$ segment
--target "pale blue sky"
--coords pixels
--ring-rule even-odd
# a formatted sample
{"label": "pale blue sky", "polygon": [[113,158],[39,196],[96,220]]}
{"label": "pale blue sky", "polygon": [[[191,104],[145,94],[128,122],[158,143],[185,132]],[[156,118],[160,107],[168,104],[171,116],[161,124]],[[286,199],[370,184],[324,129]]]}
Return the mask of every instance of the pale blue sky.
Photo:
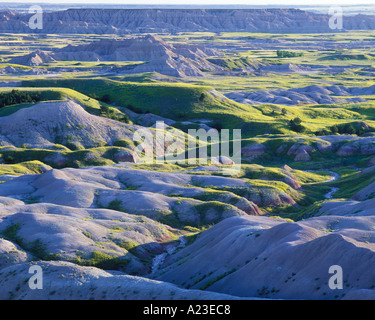
{"label": "pale blue sky", "polygon": [[[106,0],[104,4],[116,4],[120,5],[122,4],[126,5],[135,4],[140,5],[144,4],[157,5],[208,5],[304,5],[315,6],[320,5],[324,6],[331,5],[343,6],[348,5],[354,5],[358,6],[364,4],[370,4],[375,5],[375,0],[362,0],[358,1],[352,0],[312,0],[307,2],[306,0],[287,0],[283,1],[271,0],[265,0],[261,1],[257,0]],[[94,3],[103,4],[103,0],[56,0],[58,1],[50,0],[16,0],[12,1],[6,0],[0,0],[1,3],[6,2],[29,3],[47,3],[51,4],[68,3],[80,4],[89,3]]]}

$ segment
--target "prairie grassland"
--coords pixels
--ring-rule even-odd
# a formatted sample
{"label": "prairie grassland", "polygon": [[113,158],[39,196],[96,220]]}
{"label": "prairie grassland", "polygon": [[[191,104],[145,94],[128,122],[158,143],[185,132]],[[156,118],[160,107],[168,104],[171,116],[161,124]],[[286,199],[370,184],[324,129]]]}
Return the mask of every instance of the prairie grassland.
{"label": "prairie grassland", "polygon": [[[360,103],[302,104],[291,106],[266,103],[255,105],[243,104],[226,98],[223,94],[234,91],[249,92],[331,85],[354,87],[368,87],[375,84],[372,68],[375,63],[375,49],[363,49],[374,40],[375,32],[371,31],[317,35],[309,34],[212,33],[180,33],[175,35],[159,34],[161,38],[173,44],[185,43],[202,44],[223,49],[221,55],[212,57],[212,61],[224,68],[227,73],[206,72],[204,77],[175,78],[151,72],[139,74],[107,74],[102,71],[114,67],[121,67],[144,62],[114,61],[57,61],[32,67],[12,64],[8,62],[12,57],[31,52],[37,47],[52,50],[68,44],[77,45],[103,39],[121,39],[121,36],[75,35],[35,35],[31,37],[23,35],[0,36],[0,49],[8,52],[3,55],[0,68],[12,67],[24,71],[25,74],[4,74],[0,76],[5,81],[22,81],[21,90],[42,92],[43,100],[75,100],[93,114],[100,115],[102,105],[110,107],[123,114],[134,112],[141,117],[150,113],[174,120],[174,127],[184,130],[198,126],[199,121],[203,119],[211,126],[218,129],[242,129],[242,147],[261,143],[267,150],[259,159],[244,161],[241,172],[236,176],[241,179],[248,179],[254,188],[272,187],[287,194],[294,193],[281,180],[287,178],[280,167],[286,163],[294,169],[293,175],[303,187],[296,199],[304,209],[288,209],[288,216],[302,217],[314,206],[324,199],[324,195],[330,187],[338,185],[342,190],[336,195],[345,198],[352,196],[354,191],[342,186],[349,181],[354,184],[358,179],[354,173],[348,176],[343,175],[338,181],[327,183],[330,173],[323,171],[328,169],[340,172],[351,166],[366,166],[369,160],[367,155],[357,155],[345,158],[330,154],[312,153],[308,168],[319,172],[306,172],[306,162],[296,161],[286,153],[276,153],[277,149],[285,145],[289,148],[303,141],[304,145],[313,146],[326,143],[315,133],[338,125],[366,123],[370,131],[375,130],[375,95],[356,96],[367,100]],[[3,151],[4,155],[16,162],[11,165],[30,160],[43,161],[50,152],[63,152],[73,167],[114,164],[110,157],[115,147],[107,146],[85,150],[71,150],[62,147],[58,150],[22,150]],[[166,164],[162,166],[154,165],[135,165],[133,168],[168,172],[175,171],[183,172],[195,169],[188,165]],[[302,72],[257,72],[257,66],[272,65],[296,65],[302,68]],[[30,108],[31,104],[8,106],[0,109],[0,116],[10,115],[22,108]],[[34,76],[26,73],[33,70],[62,69],[60,74]],[[301,52],[303,56],[283,58],[277,56],[277,49]],[[290,121],[299,117],[304,128],[303,132],[295,132],[290,125]],[[94,164],[84,160],[85,151],[95,152],[99,158]],[[282,216],[281,208],[263,208],[266,212],[279,212]],[[327,67],[343,67],[337,72],[325,71]],[[239,72],[247,67],[256,71]],[[3,87],[0,92],[5,92],[13,89]],[[367,182],[358,180],[358,185],[363,186]],[[217,174],[203,171],[205,175]],[[347,98],[342,96],[331,96],[343,99]],[[343,49],[334,49],[334,45]]]}

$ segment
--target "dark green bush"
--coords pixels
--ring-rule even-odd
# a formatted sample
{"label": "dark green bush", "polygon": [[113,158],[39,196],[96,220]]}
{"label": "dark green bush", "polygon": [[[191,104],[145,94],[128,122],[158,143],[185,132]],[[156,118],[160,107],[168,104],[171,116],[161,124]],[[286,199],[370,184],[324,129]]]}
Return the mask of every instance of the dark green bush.
{"label": "dark green bush", "polygon": [[1,93],[0,94],[0,108],[10,105],[12,105],[24,103],[29,103],[41,101],[41,93],[39,92],[28,92],[16,90],[12,90],[11,92]]}
{"label": "dark green bush", "polygon": [[300,52],[296,52],[281,50],[277,50],[277,57],[280,58],[298,57],[304,56],[304,53]]}
{"label": "dark green bush", "polygon": [[100,116],[101,116],[118,121],[126,123],[129,123],[129,118],[126,114],[116,111],[115,109],[105,105],[101,105],[100,108]]}
{"label": "dark green bush", "polygon": [[104,94],[101,98],[100,100],[105,103],[111,103],[111,99],[109,95],[110,94]]}
{"label": "dark green bush", "polygon": [[289,121],[290,129],[296,132],[302,132],[306,129],[305,128],[302,124],[302,120],[301,119],[297,117]]}

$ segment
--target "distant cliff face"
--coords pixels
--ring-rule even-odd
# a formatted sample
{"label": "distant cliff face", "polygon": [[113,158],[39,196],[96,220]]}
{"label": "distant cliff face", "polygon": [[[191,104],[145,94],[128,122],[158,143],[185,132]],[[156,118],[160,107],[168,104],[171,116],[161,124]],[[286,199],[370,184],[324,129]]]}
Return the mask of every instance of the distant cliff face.
{"label": "distant cliff face", "polygon": [[218,71],[222,71],[222,69],[206,60],[210,55],[215,56],[222,55],[219,51],[201,46],[184,44],[173,45],[164,41],[158,37],[151,35],[133,37],[120,40],[107,39],[94,42],[87,44],[75,46],[69,45],[65,47],[51,51],[47,51],[37,50],[29,54],[22,56],[18,56],[10,60],[10,63],[32,66],[36,66],[55,61],[143,61],[144,63],[131,66],[127,66],[116,72],[132,73],[155,72],[166,75],[178,77],[195,76],[204,76],[201,70]]}
{"label": "distant cliff face", "polygon": [[[0,32],[18,33],[22,32],[55,33],[77,33],[84,34],[88,33],[105,34],[124,34],[134,32],[146,33],[155,32],[183,32],[204,31],[217,32],[230,31],[234,32],[245,31],[251,32],[298,33],[332,32],[328,24],[330,16],[294,9],[157,9],[67,9],[69,10],[43,13],[43,30],[31,30],[27,27],[30,14],[20,14],[8,11],[0,13]],[[375,16],[367,15],[358,15],[344,17],[344,30],[364,30],[375,29]]]}

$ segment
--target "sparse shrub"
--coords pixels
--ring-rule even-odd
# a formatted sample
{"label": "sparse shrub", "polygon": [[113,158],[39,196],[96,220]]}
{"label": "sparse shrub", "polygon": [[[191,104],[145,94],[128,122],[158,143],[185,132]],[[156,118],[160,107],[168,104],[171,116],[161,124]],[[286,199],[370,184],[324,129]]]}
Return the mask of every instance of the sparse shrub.
{"label": "sparse shrub", "polygon": [[78,258],[73,261],[73,262],[80,265],[87,266],[92,266],[100,268],[106,270],[117,270],[121,269],[125,267],[129,264],[130,260],[112,256],[102,252],[96,251],[91,253],[91,258],[89,259]]}
{"label": "sparse shrub", "polygon": [[84,148],[75,142],[69,141],[65,143],[65,146],[72,151],[81,150]]}
{"label": "sparse shrub", "polygon": [[88,96],[93,99],[98,100],[99,100],[99,97],[94,93],[89,93]]}
{"label": "sparse shrub", "polygon": [[86,231],[81,232],[87,237],[87,238],[92,239],[92,235],[88,232]]}
{"label": "sparse shrub", "polygon": [[139,245],[135,242],[131,241],[122,241],[118,243],[119,246],[130,252],[134,251],[134,249]]}
{"label": "sparse shrub", "polygon": [[356,130],[353,125],[349,124],[346,124],[344,127],[343,131],[346,133],[351,134],[355,134],[356,132]]}
{"label": "sparse shrub", "polygon": [[141,114],[143,113],[143,110],[130,104],[127,104],[125,107],[130,110],[136,113]]}
{"label": "sparse shrub", "polygon": [[335,134],[339,132],[338,126],[336,125],[332,125],[334,126],[330,126],[332,127],[330,128],[332,133]]}
{"label": "sparse shrub", "polygon": [[304,53],[302,52],[296,52],[281,50],[277,50],[277,57],[280,58],[298,57],[304,56]]}
{"label": "sparse shrub", "polygon": [[117,140],[114,144],[114,146],[122,147],[127,148],[134,148],[134,142],[130,140],[124,139],[119,139],[121,140]]}
{"label": "sparse shrub", "polygon": [[48,261],[53,260],[58,260],[59,256],[58,254],[53,254],[47,253],[45,244],[42,243],[40,239],[37,239],[29,244],[27,247],[28,250],[36,257],[42,260]]}
{"label": "sparse shrub", "polygon": [[105,103],[109,103],[107,104],[111,103],[111,99],[109,95],[107,94],[106,94],[102,96],[100,100],[101,101]]}
{"label": "sparse shrub", "polygon": [[101,116],[118,121],[126,123],[129,123],[129,117],[125,114],[120,112],[115,109],[105,105],[101,105],[100,108],[100,116]]}
{"label": "sparse shrub", "polygon": [[5,163],[7,164],[11,164],[15,163],[15,160],[13,156],[8,155],[7,154],[4,158]]}
{"label": "sparse shrub", "polygon": [[31,92],[15,90],[14,89],[10,92],[2,93],[0,93],[0,108],[10,105],[12,105],[24,103],[29,103],[36,102],[41,100],[41,93],[39,92]]}
{"label": "sparse shrub", "polygon": [[302,124],[302,120],[298,117],[289,121],[290,129],[296,132],[302,132],[306,129],[305,128]]}
{"label": "sparse shrub", "polygon": [[327,129],[322,129],[315,132],[316,135],[320,135],[341,134],[349,134],[351,135],[355,134],[359,136],[363,135],[367,132],[372,131],[372,129],[367,127],[364,125],[360,123],[347,123],[345,124],[334,125]]}
{"label": "sparse shrub", "polygon": [[124,211],[123,207],[122,206],[122,202],[119,200],[114,200],[110,202],[107,208],[112,210],[119,211]]}
{"label": "sparse shrub", "polygon": [[322,129],[315,132],[316,137],[317,136],[321,136],[328,135],[332,134],[330,133],[332,132],[326,129]]}
{"label": "sparse shrub", "polygon": [[1,234],[4,238],[17,244],[21,247],[23,247],[23,241],[17,234],[20,229],[21,225],[20,223],[15,223],[6,228]]}

